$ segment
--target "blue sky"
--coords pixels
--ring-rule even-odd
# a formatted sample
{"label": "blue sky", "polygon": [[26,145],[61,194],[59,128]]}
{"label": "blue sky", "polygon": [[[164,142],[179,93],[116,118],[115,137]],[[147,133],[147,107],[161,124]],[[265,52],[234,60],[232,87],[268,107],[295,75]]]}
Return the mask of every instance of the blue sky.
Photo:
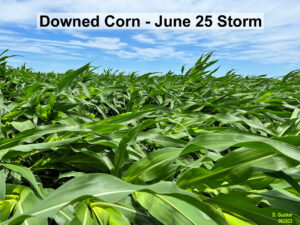
{"label": "blue sky", "polygon": [[[179,72],[182,65],[190,68],[202,53],[214,51],[214,58],[219,60],[220,69],[216,75],[222,75],[231,69],[236,69],[237,73],[248,75],[257,74],[267,74],[271,76],[281,76],[292,70],[300,68],[300,7],[299,0],[248,0],[244,1],[226,0],[195,1],[171,0],[132,0],[122,1],[112,0],[108,1],[84,0],[63,1],[55,0],[51,1],[31,0],[0,0],[0,51],[10,48],[10,54],[17,54],[23,56],[10,59],[9,64],[15,66],[21,65],[25,62],[36,71],[51,72],[49,71],[63,72],[71,68],[76,68],[88,62],[95,66],[100,66],[100,70],[110,67],[128,72],[137,71],[141,73],[150,72],[165,72],[170,71]],[[36,30],[36,14],[43,12],[88,12],[99,13],[103,12],[146,13],[160,12],[227,13],[265,13],[265,30],[204,30],[200,31],[172,30]]]}

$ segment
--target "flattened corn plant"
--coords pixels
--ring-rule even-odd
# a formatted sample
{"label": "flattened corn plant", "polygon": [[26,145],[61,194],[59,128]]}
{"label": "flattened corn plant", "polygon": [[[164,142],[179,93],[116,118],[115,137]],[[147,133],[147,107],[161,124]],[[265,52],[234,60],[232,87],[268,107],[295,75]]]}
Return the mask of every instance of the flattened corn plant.
{"label": "flattened corn plant", "polygon": [[190,70],[179,75],[170,72],[162,76],[151,73],[139,76],[134,73],[127,75],[109,70],[97,75],[89,64],[75,70],[70,70],[63,74],[34,72],[24,66],[15,68],[6,65],[7,56],[2,53],[0,62],[0,225],[9,224],[41,225],[48,224],[71,225],[161,224],[172,225],[249,225],[300,224],[300,188],[299,183],[300,137],[300,71],[294,71],[280,78],[269,78],[265,76],[240,76],[231,71],[221,78],[213,76],[215,70],[209,69],[217,62],[210,59],[211,54],[203,55]]}

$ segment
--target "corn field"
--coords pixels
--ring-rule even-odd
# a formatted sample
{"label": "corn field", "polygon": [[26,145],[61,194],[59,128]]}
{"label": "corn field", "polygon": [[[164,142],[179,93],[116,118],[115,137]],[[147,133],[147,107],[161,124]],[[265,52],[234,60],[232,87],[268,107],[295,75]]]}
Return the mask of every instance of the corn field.
{"label": "corn field", "polygon": [[251,225],[300,224],[300,135],[300,70],[293,71],[283,77],[243,76],[231,71],[221,77],[215,75],[216,69],[212,69],[217,61],[211,59],[211,53],[202,55],[192,68],[186,71],[184,67],[179,75],[170,72],[164,75],[150,73],[139,76],[135,73],[127,74],[109,69],[98,75],[90,64],[63,73],[39,73],[23,66],[15,68],[7,65],[7,58],[11,57],[5,51],[0,56],[0,225],[43,225],[47,224],[70,225],[152,225],[156,224],[175,225]]}

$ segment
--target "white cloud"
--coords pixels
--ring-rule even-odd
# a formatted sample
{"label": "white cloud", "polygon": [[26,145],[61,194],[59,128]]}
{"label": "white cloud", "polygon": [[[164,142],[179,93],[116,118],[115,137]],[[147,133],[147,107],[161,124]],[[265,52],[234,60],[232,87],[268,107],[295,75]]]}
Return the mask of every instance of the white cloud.
{"label": "white cloud", "polygon": [[132,38],[137,41],[141,43],[150,44],[155,44],[156,42],[152,37],[151,39],[148,35],[142,34],[136,34],[138,35],[134,35]]}
{"label": "white cloud", "polygon": [[[223,30],[201,31],[177,31],[159,30],[147,31],[146,37],[152,40],[155,45],[166,46],[171,46],[177,49],[184,49],[190,53],[195,52],[198,48],[202,51],[215,51],[218,58],[240,60],[250,60],[262,63],[271,63],[275,64],[280,63],[300,63],[300,31],[297,27],[288,26],[277,28],[273,27],[266,30],[256,30],[250,31],[246,30],[236,31]],[[229,52],[231,54],[225,54]]]}
{"label": "white cloud", "polygon": [[16,34],[18,33],[10,30],[4,29],[0,29],[0,34],[3,35],[12,34]]}
{"label": "white cloud", "polygon": [[[95,37],[83,37],[87,39],[81,40],[71,40],[65,41],[55,40],[51,40],[35,38],[30,38],[22,37],[22,34],[16,32],[8,33],[8,32],[4,35],[0,35],[0,49],[7,49],[12,50],[18,52],[23,52],[48,55],[47,57],[58,59],[83,59],[82,52],[80,54],[80,50],[90,48],[88,49],[111,50],[119,50],[126,46],[127,43],[121,42],[119,38]],[[87,50],[84,57],[84,58],[93,57]]]}
{"label": "white cloud", "polygon": [[88,47],[93,48],[98,48],[102,49],[115,50],[120,49],[126,46],[126,43],[121,42],[119,38],[114,38],[100,37],[96,37],[94,38],[90,38],[90,39],[86,41],[82,41],[74,40],[68,42],[68,44],[78,46]]}
{"label": "white cloud", "polygon": [[51,54],[50,57],[53,58],[63,60],[82,60],[82,57],[76,56],[78,57],[74,56],[65,54]]}
{"label": "white cloud", "polygon": [[128,59],[135,58],[139,55],[135,52],[125,50],[121,50],[119,51],[107,51],[107,53],[111,54],[116,55],[121,58]]}
{"label": "white cloud", "polygon": [[156,60],[161,58],[172,59],[179,59],[183,61],[185,61],[188,55],[186,52],[182,51],[178,51],[176,50],[172,47],[160,46],[156,46],[158,47],[146,48],[137,47],[133,47],[129,50],[113,51],[108,51],[108,53],[116,55],[121,58],[137,58],[143,60],[151,60],[149,61]]}
{"label": "white cloud", "polygon": [[78,30],[66,29],[68,30],[64,30],[65,33],[71,35],[73,37],[80,39],[88,39],[91,38],[87,35],[83,33],[85,32]]}

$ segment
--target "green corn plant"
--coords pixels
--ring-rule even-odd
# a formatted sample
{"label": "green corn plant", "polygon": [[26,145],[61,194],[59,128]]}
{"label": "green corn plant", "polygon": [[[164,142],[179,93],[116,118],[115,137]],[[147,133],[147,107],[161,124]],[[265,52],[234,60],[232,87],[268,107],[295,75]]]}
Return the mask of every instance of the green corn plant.
{"label": "green corn plant", "polygon": [[223,76],[213,76],[218,69],[210,68],[218,62],[211,59],[212,53],[202,55],[195,65],[184,74],[184,67],[180,75],[170,72],[162,76],[152,73],[141,75],[135,73],[127,74],[109,69],[98,75],[90,64],[60,74],[34,72],[24,66],[14,68],[7,65],[6,51],[0,55],[0,121],[0,225],[40,225],[47,224],[70,225],[163,224],[172,225],[249,225],[300,224],[300,188],[299,184],[300,136],[300,93],[299,70],[293,71],[285,76],[276,78],[261,76],[242,76],[231,70]]}

